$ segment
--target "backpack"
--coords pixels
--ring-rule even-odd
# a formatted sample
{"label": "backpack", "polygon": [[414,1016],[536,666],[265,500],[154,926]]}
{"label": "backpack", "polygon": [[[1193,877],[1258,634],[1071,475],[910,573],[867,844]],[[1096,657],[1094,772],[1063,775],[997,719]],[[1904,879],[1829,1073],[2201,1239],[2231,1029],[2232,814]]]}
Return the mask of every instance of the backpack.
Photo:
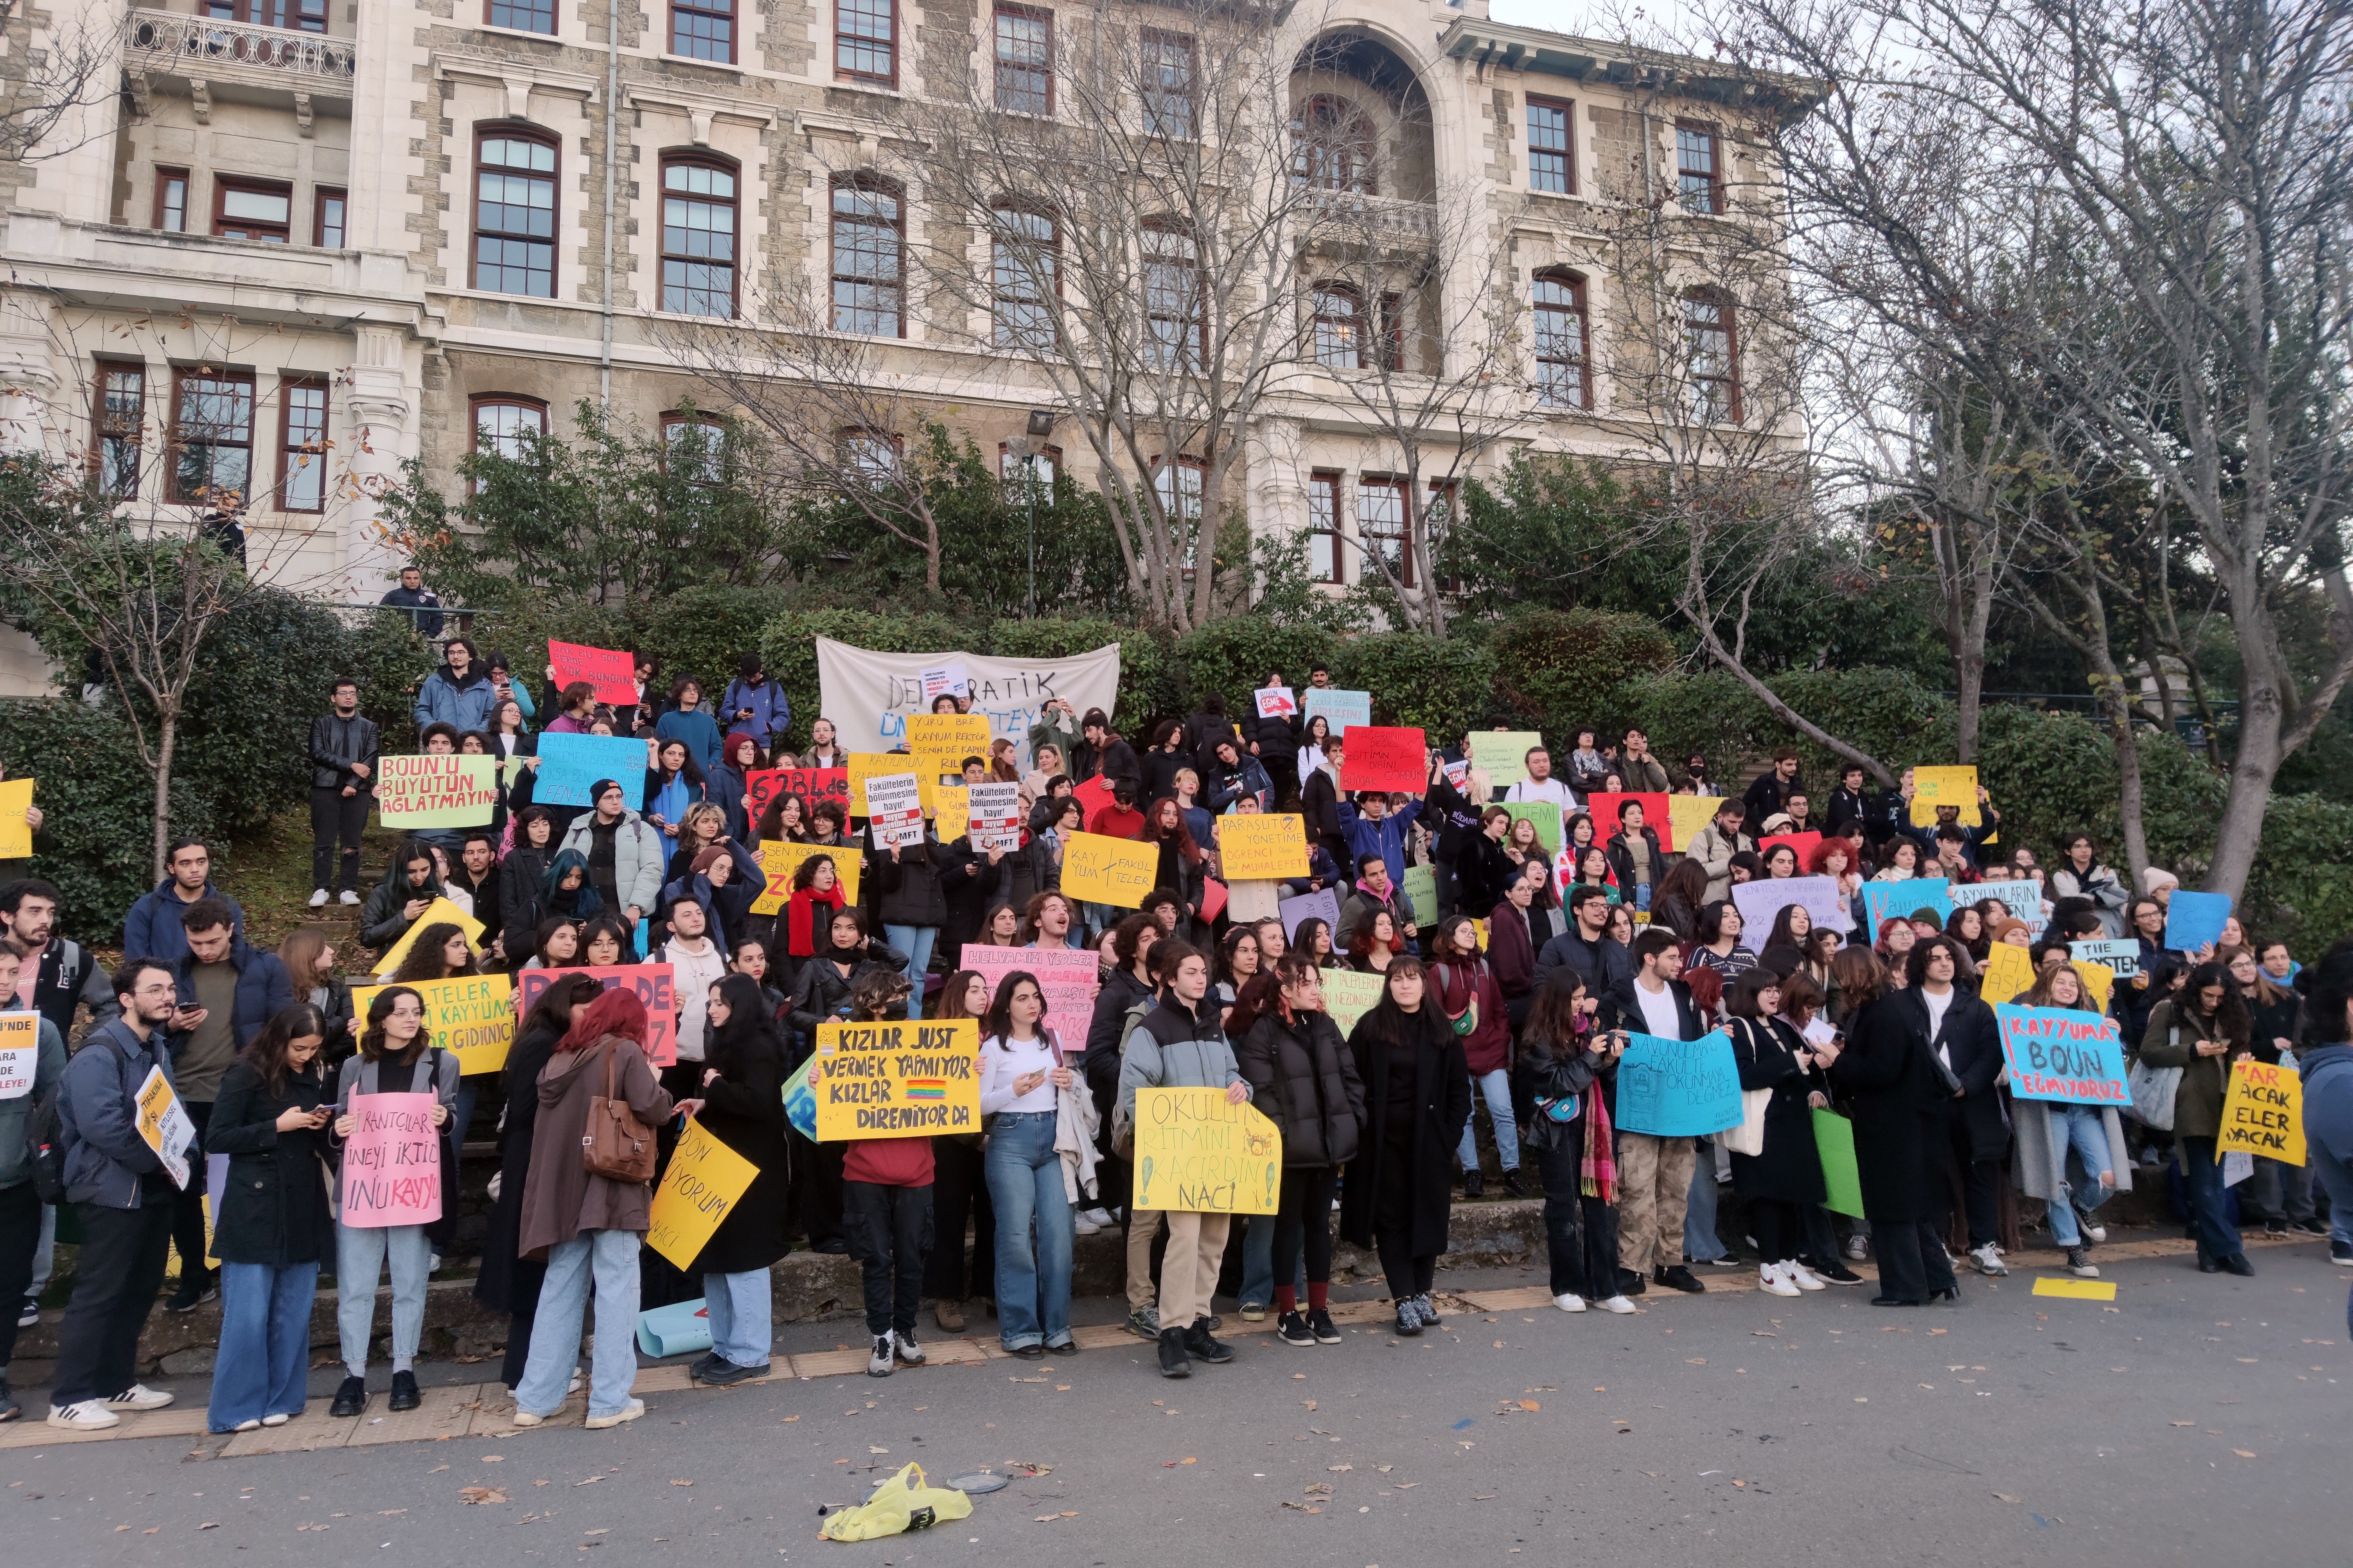
{"label": "backpack", "polygon": [[55,1205],[65,1200],[61,1119],[57,1106],[63,1085],[58,1083],[34,1103],[28,1117],[26,1132],[31,1180],[40,1203]]}

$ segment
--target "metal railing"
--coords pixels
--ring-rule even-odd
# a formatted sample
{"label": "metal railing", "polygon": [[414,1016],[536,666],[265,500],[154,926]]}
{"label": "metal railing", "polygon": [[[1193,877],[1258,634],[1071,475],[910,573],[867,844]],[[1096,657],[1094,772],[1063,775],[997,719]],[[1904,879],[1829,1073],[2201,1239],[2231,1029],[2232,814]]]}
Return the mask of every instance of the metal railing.
{"label": "metal railing", "polygon": [[356,52],[353,41],[305,31],[208,18],[142,7],[128,13],[122,35],[127,65],[198,77],[225,68],[261,79],[302,78],[331,85],[349,85],[356,75]]}

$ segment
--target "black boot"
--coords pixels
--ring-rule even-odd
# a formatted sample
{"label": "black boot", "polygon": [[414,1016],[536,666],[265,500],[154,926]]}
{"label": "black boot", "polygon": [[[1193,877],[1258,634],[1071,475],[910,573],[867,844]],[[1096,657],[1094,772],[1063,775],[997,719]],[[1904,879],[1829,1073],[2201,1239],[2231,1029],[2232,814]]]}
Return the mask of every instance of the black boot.
{"label": "black boot", "polygon": [[364,1378],[357,1376],[347,1376],[341,1384],[331,1405],[330,1415],[339,1417],[355,1417],[362,1414],[366,1403],[366,1389]]}
{"label": "black boot", "polygon": [[1187,1346],[1187,1335],[1184,1330],[1171,1327],[1161,1330],[1158,1344],[1158,1357],[1161,1374],[1168,1378],[1182,1378],[1189,1376],[1190,1365]]}
{"label": "black boot", "polygon": [[1188,1356],[1214,1364],[1223,1363],[1233,1359],[1234,1352],[1230,1345],[1214,1337],[1210,1320],[1205,1316],[1197,1319],[1184,1335],[1184,1347]]}
{"label": "black boot", "polygon": [[1504,1185],[1506,1192],[1514,1198],[1525,1199],[1530,1195],[1530,1190],[1521,1171],[1517,1167],[1504,1173]]}
{"label": "black boot", "polygon": [[1466,1172],[1464,1189],[1466,1198],[1476,1199],[1483,1196],[1483,1173],[1482,1170],[1474,1168]]}
{"label": "black boot", "polygon": [[421,1403],[421,1395],[413,1370],[394,1373],[388,1408],[395,1413],[417,1409]]}

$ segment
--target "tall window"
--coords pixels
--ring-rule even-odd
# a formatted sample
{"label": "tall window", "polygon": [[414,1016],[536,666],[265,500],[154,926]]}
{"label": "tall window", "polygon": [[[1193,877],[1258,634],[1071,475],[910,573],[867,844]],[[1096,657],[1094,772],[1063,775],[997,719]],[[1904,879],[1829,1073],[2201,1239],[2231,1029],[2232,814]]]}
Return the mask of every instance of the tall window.
{"label": "tall window", "polygon": [[661,236],[662,310],[696,315],[726,318],[735,314],[737,180],[733,171],[710,161],[667,159],[662,166],[663,199]]}
{"label": "tall window", "polygon": [[995,101],[998,110],[1049,116],[1053,109],[1052,12],[1024,5],[998,4],[994,11],[995,71]]}
{"label": "tall window", "polygon": [[1703,123],[1678,122],[1675,129],[1680,203],[1689,213],[1715,214],[1725,209],[1718,136],[1714,127]]}
{"label": "tall window", "polygon": [[328,386],[321,378],[280,379],[281,421],[279,481],[280,509],[295,512],[322,511],[327,456]]}
{"label": "tall window", "polygon": [[179,503],[217,505],[232,497],[249,499],[251,493],[254,380],[250,374],[202,369],[179,371],[175,378],[173,461],[167,500]]}
{"label": "tall window", "polygon": [[1344,285],[1324,284],[1313,289],[1314,360],[1320,366],[1335,369],[1363,369],[1366,324],[1363,300],[1354,289]]}
{"label": "tall window", "polygon": [[1048,301],[1058,292],[1058,228],[1052,216],[1027,209],[1001,205],[994,210],[995,234],[992,240],[992,289],[995,343],[1001,348],[1041,349],[1051,344],[1054,332]]}
{"label": "tall window", "polygon": [[670,0],[670,54],[682,58],[733,64],[734,58],[734,0]]}
{"label": "tall window", "polygon": [[100,494],[111,499],[132,499],[138,493],[143,432],[145,374],[142,365],[100,361],[97,367],[94,404],[96,416],[92,458],[95,482]]}
{"label": "tall window", "polygon": [[1293,122],[1294,180],[1315,189],[1370,195],[1376,192],[1375,166],[1377,142],[1371,121],[1355,104],[1341,97],[1319,96],[1309,99]]}
{"label": "tall window", "polygon": [[340,249],[345,247],[347,197],[344,190],[321,186],[314,189],[313,245],[324,248]]}
{"label": "tall window", "polygon": [[1527,101],[1527,133],[1530,190],[1571,195],[1575,188],[1572,157],[1573,108],[1568,102],[1530,97]]}
{"label": "tall window", "polygon": [[1159,370],[1200,363],[1205,347],[1197,246],[1189,235],[1173,226],[1147,226],[1141,235],[1148,362]]}
{"label": "tall window", "polygon": [[896,190],[865,176],[839,177],[832,187],[831,262],[831,321],[835,331],[886,337],[903,337],[902,289],[902,206]]}
{"label": "tall window", "polygon": [[284,244],[290,238],[291,187],[285,184],[215,176],[215,207],[212,232],[215,237]]}
{"label": "tall window", "polygon": [[1535,342],[1538,401],[1544,406],[1578,409],[1591,407],[1586,292],[1582,280],[1567,272],[1540,273],[1534,283]]}
{"label": "tall window", "polygon": [[1741,419],[1736,334],[1734,306],[1718,295],[1703,291],[1687,295],[1683,300],[1685,344],[1691,375],[1693,416],[1703,421],[1737,423]]}
{"label": "tall window", "polygon": [[1195,44],[1191,37],[1147,30],[1143,35],[1142,108],[1147,134],[1176,138],[1191,138],[1195,133]]}
{"label": "tall window", "polygon": [[481,136],[477,154],[474,287],[482,290],[554,299],[557,151],[554,142],[509,131],[493,131]]}
{"label": "tall window", "polygon": [[711,486],[720,483],[725,475],[725,430],[719,421],[677,414],[665,414],[661,423],[665,449],[665,468],[689,484]]}
{"label": "tall window", "polygon": [[158,167],[156,173],[154,227],[164,232],[185,233],[189,183],[188,172],[184,169]]}
{"label": "tall window", "polygon": [[[1446,537],[1456,518],[1459,500],[1459,482],[1452,479],[1434,479],[1430,482],[1424,524],[1434,569],[1442,561]],[[1439,585],[1443,592],[1459,594],[1464,591],[1465,583],[1459,575],[1440,578]]]}
{"label": "tall window", "polygon": [[486,21],[488,25],[553,36],[556,31],[554,0],[487,0]]}
{"label": "tall window", "polygon": [[895,33],[895,0],[836,0],[836,69],[837,77],[897,86]]}
{"label": "tall window", "polygon": [[1319,471],[1311,475],[1308,489],[1310,515],[1308,574],[1313,581],[1336,584],[1344,581],[1339,500],[1339,475]]}
{"label": "tall window", "polygon": [[886,432],[848,426],[839,433],[843,467],[857,479],[871,486],[891,483],[900,470],[901,448],[898,437]]}
{"label": "tall window", "polygon": [[[245,20],[270,26],[319,33],[327,32],[328,14],[327,0],[248,0]],[[214,6],[212,15],[221,15],[221,7]]]}
{"label": "tall window", "polygon": [[1405,480],[1387,478],[1360,478],[1357,486],[1358,536],[1361,547],[1369,555],[1386,563],[1402,587],[1414,586],[1410,556],[1405,547],[1410,514],[1410,500]]}
{"label": "tall window", "polygon": [[501,395],[492,395],[473,399],[474,451],[520,461],[527,456],[527,437],[543,437],[547,432],[547,406],[537,400]]}
{"label": "tall window", "polygon": [[1161,505],[1168,520],[1172,540],[1180,542],[1181,571],[1188,577],[1197,568],[1201,539],[1206,473],[1206,466],[1198,459],[1181,458],[1172,465],[1163,460],[1155,472],[1155,486]]}

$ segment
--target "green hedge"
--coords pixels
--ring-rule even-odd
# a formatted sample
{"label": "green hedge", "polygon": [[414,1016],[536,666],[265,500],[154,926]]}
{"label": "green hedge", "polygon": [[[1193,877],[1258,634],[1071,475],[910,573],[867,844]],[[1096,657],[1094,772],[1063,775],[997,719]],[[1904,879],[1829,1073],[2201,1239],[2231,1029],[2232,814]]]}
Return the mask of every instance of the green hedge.
{"label": "green hedge", "polygon": [[[88,944],[113,946],[119,939],[121,921],[131,903],[152,889],[153,784],[118,711],[62,699],[0,700],[0,750],[12,777],[35,776],[45,821],[29,862],[7,862],[5,876],[35,875],[57,884],[63,897],[62,931]],[[174,835],[205,836],[217,826],[210,796],[195,776],[180,774],[172,792]],[[274,762],[264,776],[284,771]]]}
{"label": "green hedge", "polygon": [[1490,651],[1418,633],[1390,632],[1356,637],[1340,645],[1330,661],[1335,686],[1370,692],[1375,723],[1422,728],[1428,735],[1455,741],[1484,715],[1497,667]]}
{"label": "green hedge", "polygon": [[[1515,727],[1539,730],[1565,747],[1579,724],[1608,728],[1604,714],[1615,689],[1635,676],[1668,672],[1677,660],[1674,642],[1656,623],[1639,616],[1580,608],[1525,614],[1496,626],[1485,643],[1494,660],[1493,716]],[[1474,721],[1482,715],[1472,713],[1464,721]]]}

